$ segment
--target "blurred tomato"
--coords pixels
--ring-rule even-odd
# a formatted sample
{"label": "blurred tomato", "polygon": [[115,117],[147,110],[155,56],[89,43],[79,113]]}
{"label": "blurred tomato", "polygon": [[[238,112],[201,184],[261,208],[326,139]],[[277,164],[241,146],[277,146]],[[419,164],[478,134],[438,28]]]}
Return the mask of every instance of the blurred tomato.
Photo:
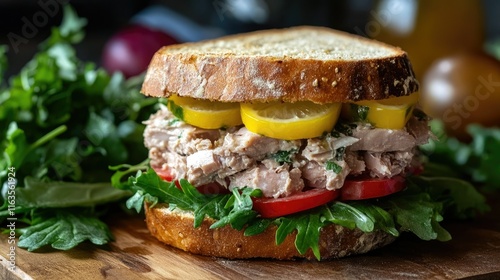
{"label": "blurred tomato", "polygon": [[482,53],[462,53],[437,60],[429,69],[423,77],[422,86],[421,103],[425,112],[434,118],[442,119],[449,134],[457,137],[462,140],[468,140],[465,129],[468,124],[477,123],[486,126],[500,126],[500,62],[494,58]]}
{"label": "blurred tomato", "polygon": [[110,72],[121,71],[127,77],[134,76],[139,74],[146,70],[154,53],[163,46],[177,43],[175,39],[168,35],[160,31],[151,29],[145,26],[131,25],[113,36],[106,44],[103,51],[102,60],[104,68]]}

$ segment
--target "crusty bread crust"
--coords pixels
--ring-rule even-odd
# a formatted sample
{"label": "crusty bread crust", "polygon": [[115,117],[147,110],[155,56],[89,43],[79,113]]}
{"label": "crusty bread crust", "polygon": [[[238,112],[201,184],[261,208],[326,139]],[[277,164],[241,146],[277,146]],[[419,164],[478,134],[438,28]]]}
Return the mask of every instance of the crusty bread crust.
{"label": "crusty bread crust", "polygon": [[[227,102],[262,102],[277,101],[292,102],[308,100],[317,103],[344,102],[362,100],[369,100],[408,95],[418,90],[418,84],[406,53],[399,48],[350,34],[326,28],[305,26],[286,29],[260,31],[244,34],[228,36],[203,42],[182,44],[163,47],[154,55],[148,68],[141,92],[148,96],[165,97],[175,94],[203,99]],[[305,51],[300,51],[303,44]],[[280,52],[272,51],[279,48]]]}
{"label": "crusty bread crust", "polygon": [[[147,227],[153,236],[171,246],[196,254],[233,259],[262,258],[269,258],[287,260],[301,258],[316,259],[310,249],[304,255],[300,255],[294,246],[295,233],[288,236],[282,244],[276,246],[275,237],[277,227],[272,225],[261,234],[253,236],[244,236],[242,231],[238,231],[228,226],[216,229],[209,228],[214,221],[206,218],[200,227],[194,228],[194,220],[192,212],[176,210],[172,211],[164,204],[159,204],[151,208],[146,203],[145,210]],[[381,231],[377,231],[370,233],[364,233],[358,229],[352,230],[333,224],[322,229],[319,242],[321,259],[339,258],[355,254],[361,254],[386,245],[395,240],[393,236]]]}

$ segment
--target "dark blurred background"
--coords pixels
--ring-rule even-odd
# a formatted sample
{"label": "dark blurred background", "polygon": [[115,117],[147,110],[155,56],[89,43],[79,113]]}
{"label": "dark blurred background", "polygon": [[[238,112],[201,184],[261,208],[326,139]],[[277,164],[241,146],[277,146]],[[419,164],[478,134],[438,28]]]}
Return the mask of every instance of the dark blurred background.
{"label": "dark blurred background", "polygon": [[[148,7],[159,5],[203,27],[213,27],[216,31],[211,35],[233,33],[266,28],[300,25],[322,25],[366,36],[381,34],[377,28],[385,26],[383,4],[386,8],[385,15],[391,16],[390,7],[401,3],[405,6],[414,5],[418,6],[425,2],[443,2],[449,8],[434,12],[440,15],[442,23],[450,21],[457,26],[456,33],[462,33],[461,24],[470,25],[476,16],[470,17],[465,14],[460,16],[460,21],[448,16],[456,6],[463,6],[463,0],[454,1],[450,0],[431,1],[393,0],[386,1],[368,0],[309,0],[305,1],[293,0],[193,0],[177,1],[173,0],[155,1],[129,0],[109,0],[105,1],[91,0],[0,0],[0,44],[11,44],[8,34],[13,33],[21,35],[24,23],[23,18],[32,21],[37,12],[44,11],[44,7],[69,2],[74,6],[79,15],[88,19],[87,36],[77,51],[82,58],[101,62],[101,53],[106,42],[112,35],[128,25],[135,16]],[[59,24],[62,14],[60,10],[48,16],[48,22],[37,29],[36,35],[26,43],[19,44],[18,52],[9,51],[9,74],[14,73],[31,57],[36,50],[37,44],[48,36],[51,26]],[[477,5],[484,14],[482,27],[487,41],[498,39],[500,35],[500,22],[498,18],[500,11],[500,1],[492,0],[464,0],[472,3],[471,7]],[[382,41],[386,36],[371,36]],[[467,34],[463,34],[464,41],[468,41]],[[419,20],[426,19],[424,14]],[[39,17],[40,24],[44,17]],[[378,22],[378,26],[370,21]],[[406,15],[408,19],[412,15]]]}

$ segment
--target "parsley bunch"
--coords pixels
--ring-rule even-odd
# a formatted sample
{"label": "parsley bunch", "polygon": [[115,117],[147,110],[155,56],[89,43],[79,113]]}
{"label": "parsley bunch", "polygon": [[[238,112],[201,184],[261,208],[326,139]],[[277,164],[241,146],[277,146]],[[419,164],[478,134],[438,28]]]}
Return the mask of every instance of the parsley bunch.
{"label": "parsley bunch", "polygon": [[[120,74],[111,75],[91,63],[79,60],[73,46],[84,38],[83,28],[87,20],[78,17],[70,6],[66,4],[62,24],[52,30],[51,36],[39,46],[39,51],[18,74],[8,79],[3,77],[7,64],[7,46],[0,46],[0,116],[0,181],[2,188],[0,203],[0,219],[4,220],[14,214],[19,221],[27,225],[24,229],[18,223],[19,246],[33,250],[49,244],[58,249],[70,249],[86,239],[96,244],[104,244],[112,237],[106,225],[99,218],[108,204],[131,195],[127,192],[109,186],[112,173],[107,166],[125,162],[138,162],[148,156],[143,144],[142,134],[144,127],[142,123],[156,108],[157,100],[144,98],[139,92],[143,77],[137,77],[127,80]],[[14,205],[7,200],[8,186],[7,182],[8,170],[15,170],[16,185]],[[15,206],[15,211],[11,212],[9,206]]]}

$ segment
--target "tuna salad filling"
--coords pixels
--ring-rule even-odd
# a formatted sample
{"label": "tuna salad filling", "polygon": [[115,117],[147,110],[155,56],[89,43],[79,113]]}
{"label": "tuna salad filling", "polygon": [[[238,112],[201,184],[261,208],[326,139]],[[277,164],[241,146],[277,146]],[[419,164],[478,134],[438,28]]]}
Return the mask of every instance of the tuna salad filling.
{"label": "tuna salad filling", "polygon": [[418,164],[416,146],[426,143],[431,134],[427,125],[427,119],[412,116],[404,129],[397,130],[374,128],[368,124],[355,123],[347,124],[338,124],[335,130],[318,138],[295,140],[282,140],[266,137],[249,131],[243,126],[220,129],[203,129],[192,126],[177,118],[164,106],[146,122],[146,128],[144,133],[145,145],[149,150],[150,164],[154,169],[169,173],[173,180],[186,179],[195,186],[200,186],[215,182],[229,189],[247,187],[261,189],[265,197],[286,197],[307,188],[340,189],[347,177],[368,175],[372,177],[389,178],[399,175],[403,175]]}

